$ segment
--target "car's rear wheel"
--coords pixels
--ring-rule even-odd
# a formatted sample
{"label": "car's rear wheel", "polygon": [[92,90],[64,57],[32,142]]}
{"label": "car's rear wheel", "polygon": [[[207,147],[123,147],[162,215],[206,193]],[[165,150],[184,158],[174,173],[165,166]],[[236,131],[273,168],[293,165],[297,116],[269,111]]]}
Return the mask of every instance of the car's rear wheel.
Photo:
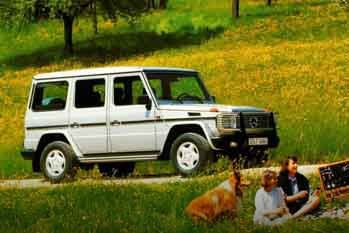
{"label": "car's rear wheel", "polygon": [[58,183],[66,178],[72,178],[76,175],[75,162],[75,155],[70,145],[64,142],[60,141],[54,141],[56,142],[49,143],[43,150],[41,154],[40,161],[40,166],[46,178],[53,183]]}
{"label": "car's rear wheel", "polygon": [[121,162],[117,163],[107,163],[99,164],[98,167],[100,172],[103,176],[110,177],[125,177],[131,174],[133,171],[135,167],[135,162]]}
{"label": "car's rear wheel", "polygon": [[177,171],[183,175],[190,175],[202,169],[209,163],[213,162],[214,155],[207,141],[204,137],[199,134],[195,133],[185,133],[176,138],[171,147],[170,154],[171,159],[174,166]]}

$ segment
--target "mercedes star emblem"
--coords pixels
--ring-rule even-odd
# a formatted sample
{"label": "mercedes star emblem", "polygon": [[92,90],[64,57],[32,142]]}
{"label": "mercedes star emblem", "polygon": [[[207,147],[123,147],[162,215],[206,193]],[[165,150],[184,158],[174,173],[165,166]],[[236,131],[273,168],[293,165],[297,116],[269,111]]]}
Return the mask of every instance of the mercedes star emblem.
{"label": "mercedes star emblem", "polygon": [[253,117],[249,118],[249,121],[248,121],[251,128],[257,128],[259,125],[259,121],[257,117]]}

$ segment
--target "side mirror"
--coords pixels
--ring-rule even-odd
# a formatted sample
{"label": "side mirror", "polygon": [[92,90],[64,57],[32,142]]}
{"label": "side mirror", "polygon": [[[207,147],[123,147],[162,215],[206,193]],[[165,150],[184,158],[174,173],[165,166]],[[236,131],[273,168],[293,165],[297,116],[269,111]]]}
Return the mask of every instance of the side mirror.
{"label": "side mirror", "polygon": [[152,101],[151,100],[147,95],[146,102],[145,106],[146,110],[150,111],[152,107]]}
{"label": "side mirror", "polygon": [[137,104],[145,105],[145,107],[148,111],[151,110],[152,104],[152,102],[150,98],[146,95],[141,95],[143,96],[139,96],[137,100]]}

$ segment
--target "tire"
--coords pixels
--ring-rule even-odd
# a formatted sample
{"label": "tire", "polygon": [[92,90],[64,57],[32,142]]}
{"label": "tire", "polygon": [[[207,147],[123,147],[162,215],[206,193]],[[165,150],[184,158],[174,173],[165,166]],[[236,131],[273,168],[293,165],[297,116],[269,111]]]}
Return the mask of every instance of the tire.
{"label": "tire", "polygon": [[[195,133],[184,133],[175,139],[171,147],[170,153],[170,157],[174,167],[180,174],[186,176],[191,175],[201,170],[214,160],[214,154],[207,141],[204,137],[199,134]],[[187,159],[183,153],[189,149]]]}
{"label": "tire", "polygon": [[100,172],[103,176],[110,177],[126,177],[132,173],[135,167],[135,162],[121,162],[119,163],[107,163],[99,164],[98,167]]}
{"label": "tire", "polygon": [[61,141],[55,141],[48,144],[43,150],[41,154],[40,161],[40,166],[41,170],[46,178],[52,183],[57,183],[61,182],[65,178],[71,179],[75,176],[76,172],[75,166],[76,162],[74,152],[69,144]]}

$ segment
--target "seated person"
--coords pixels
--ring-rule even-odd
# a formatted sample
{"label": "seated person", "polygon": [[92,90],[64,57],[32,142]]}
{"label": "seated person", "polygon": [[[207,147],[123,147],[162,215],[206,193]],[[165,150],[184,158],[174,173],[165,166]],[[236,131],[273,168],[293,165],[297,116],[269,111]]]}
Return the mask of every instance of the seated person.
{"label": "seated person", "polygon": [[275,225],[283,223],[289,219],[289,211],[286,205],[285,201],[285,197],[284,193],[281,188],[277,187],[277,176],[276,172],[269,170],[265,170],[262,175],[261,182],[262,187],[257,192],[255,198],[255,205],[256,209],[254,215],[254,223],[258,224],[267,225]]}
{"label": "seated person", "polygon": [[289,156],[284,162],[278,178],[278,184],[283,190],[286,195],[286,203],[292,215],[292,218],[296,218],[308,213],[309,213],[319,207],[320,203],[320,191],[316,190],[311,196],[310,194],[311,192],[308,179],[303,175],[297,172],[297,161],[298,161],[296,156]]}

